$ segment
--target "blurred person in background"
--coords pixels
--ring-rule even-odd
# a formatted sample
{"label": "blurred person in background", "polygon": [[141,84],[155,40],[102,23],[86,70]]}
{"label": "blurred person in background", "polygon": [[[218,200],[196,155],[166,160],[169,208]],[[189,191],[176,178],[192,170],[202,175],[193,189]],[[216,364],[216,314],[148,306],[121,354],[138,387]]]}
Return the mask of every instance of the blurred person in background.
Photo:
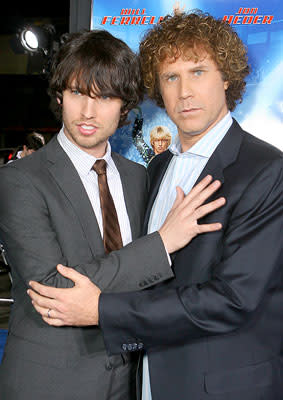
{"label": "blurred person in background", "polygon": [[39,133],[34,131],[35,132],[32,132],[27,135],[23,145],[19,146],[15,151],[13,157],[7,162],[11,162],[24,157],[30,155],[37,150],[44,146],[46,143],[45,139],[43,135]]}

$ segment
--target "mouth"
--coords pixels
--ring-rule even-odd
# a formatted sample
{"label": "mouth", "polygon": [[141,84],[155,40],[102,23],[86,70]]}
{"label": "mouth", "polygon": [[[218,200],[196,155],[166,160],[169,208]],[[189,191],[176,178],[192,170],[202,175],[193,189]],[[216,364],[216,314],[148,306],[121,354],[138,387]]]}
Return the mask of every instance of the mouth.
{"label": "mouth", "polygon": [[89,136],[95,133],[98,129],[98,127],[94,125],[80,124],[78,124],[78,129],[81,134],[85,136]]}
{"label": "mouth", "polygon": [[197,107],[193,107],[191,108],[186,108],[179,111],[180,114],[187,115],[193,114],[198,112],[202,109]]}

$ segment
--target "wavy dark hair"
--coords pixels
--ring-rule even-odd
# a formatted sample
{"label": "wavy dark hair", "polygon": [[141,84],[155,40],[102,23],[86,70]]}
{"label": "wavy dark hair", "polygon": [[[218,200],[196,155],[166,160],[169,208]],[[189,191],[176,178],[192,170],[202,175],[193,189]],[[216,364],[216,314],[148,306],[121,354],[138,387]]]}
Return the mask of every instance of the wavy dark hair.
{"label": "wavy dark hair", "polygon": [[173,61],[180,57],[197,62],[202,56],[204,50],[208,53],[216,64],[222,75],[223,80],[228,81],[229,86],[226,92],[226,99],[228,110],[233,111],[238,103],[242,101],[242,97],[246,86],[245,78],[249,73],[249,69],[246,49],[243,43],[231,26],[225,22],[199,10],[194,10],[188,13],[178,13],[173,16],[168,14],[160,24],[156,25],[146,33],[140,45],[140,57],[144,82],[146,89],[147,87],[149,97],[153,99],[159,106],[164,108],[164,104],[159,89],[158,69],[161,63],[167,58]]}
{"label": "wavy dark hair", "polygon": [[[115,98],[120,98],[123,102],[119,124],[119,128],[127,123],[127,112],[136,107],[143,97],[143,86],[140,66],[138,57],[123,41],[115,37],[105,30],[94,30],[70,34],[66,37],[65,41],[56,55],[52,64],[49,83],[49,94],[51,98],[51,109],[60,120],[62,117],[62,109],[63,91],[70,88],[72,82],[75,80],[77,89],[83,94],[92,97],[95,95],[108,96]],[[57,98],[62,103],[58,105]]]}

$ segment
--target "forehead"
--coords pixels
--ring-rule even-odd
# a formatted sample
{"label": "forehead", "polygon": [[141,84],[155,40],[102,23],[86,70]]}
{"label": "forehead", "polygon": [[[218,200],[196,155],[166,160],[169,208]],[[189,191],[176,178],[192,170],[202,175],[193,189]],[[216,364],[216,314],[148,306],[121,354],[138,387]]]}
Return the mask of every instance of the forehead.
{"label": "forehead", "polygon": [[207,51],[203,49],[188,49],[185,54],[181,54],[177,57],[171,57],[167,56],[163,61],[159,63],[157,70],[159,75],[167,71],[176,71],[180,70],[184,68],[193,68],[198,65],[209,66],[217,67],[215,62]]}
{"label": "forehead", "polygon": [[93,96],[98,95],[102,94],[101,93],[100,89],[98,88],[94,79],[88,82],[83,79],[82,76],[78,75],[73,75],[69,80],[67,86],[72,89],[76,89],[80,91],[81,93]]}

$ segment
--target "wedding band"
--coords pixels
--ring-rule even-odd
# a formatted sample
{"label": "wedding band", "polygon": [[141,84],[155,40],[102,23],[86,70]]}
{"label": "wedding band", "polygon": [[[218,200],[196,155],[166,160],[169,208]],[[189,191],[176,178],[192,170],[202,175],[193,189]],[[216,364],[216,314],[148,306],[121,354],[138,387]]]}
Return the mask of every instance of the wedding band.
{"label": "wedding band", "polygon": [[50,315],[51,309],[48,309],[47,313],[47,317],[50,318],[51,316]]}

